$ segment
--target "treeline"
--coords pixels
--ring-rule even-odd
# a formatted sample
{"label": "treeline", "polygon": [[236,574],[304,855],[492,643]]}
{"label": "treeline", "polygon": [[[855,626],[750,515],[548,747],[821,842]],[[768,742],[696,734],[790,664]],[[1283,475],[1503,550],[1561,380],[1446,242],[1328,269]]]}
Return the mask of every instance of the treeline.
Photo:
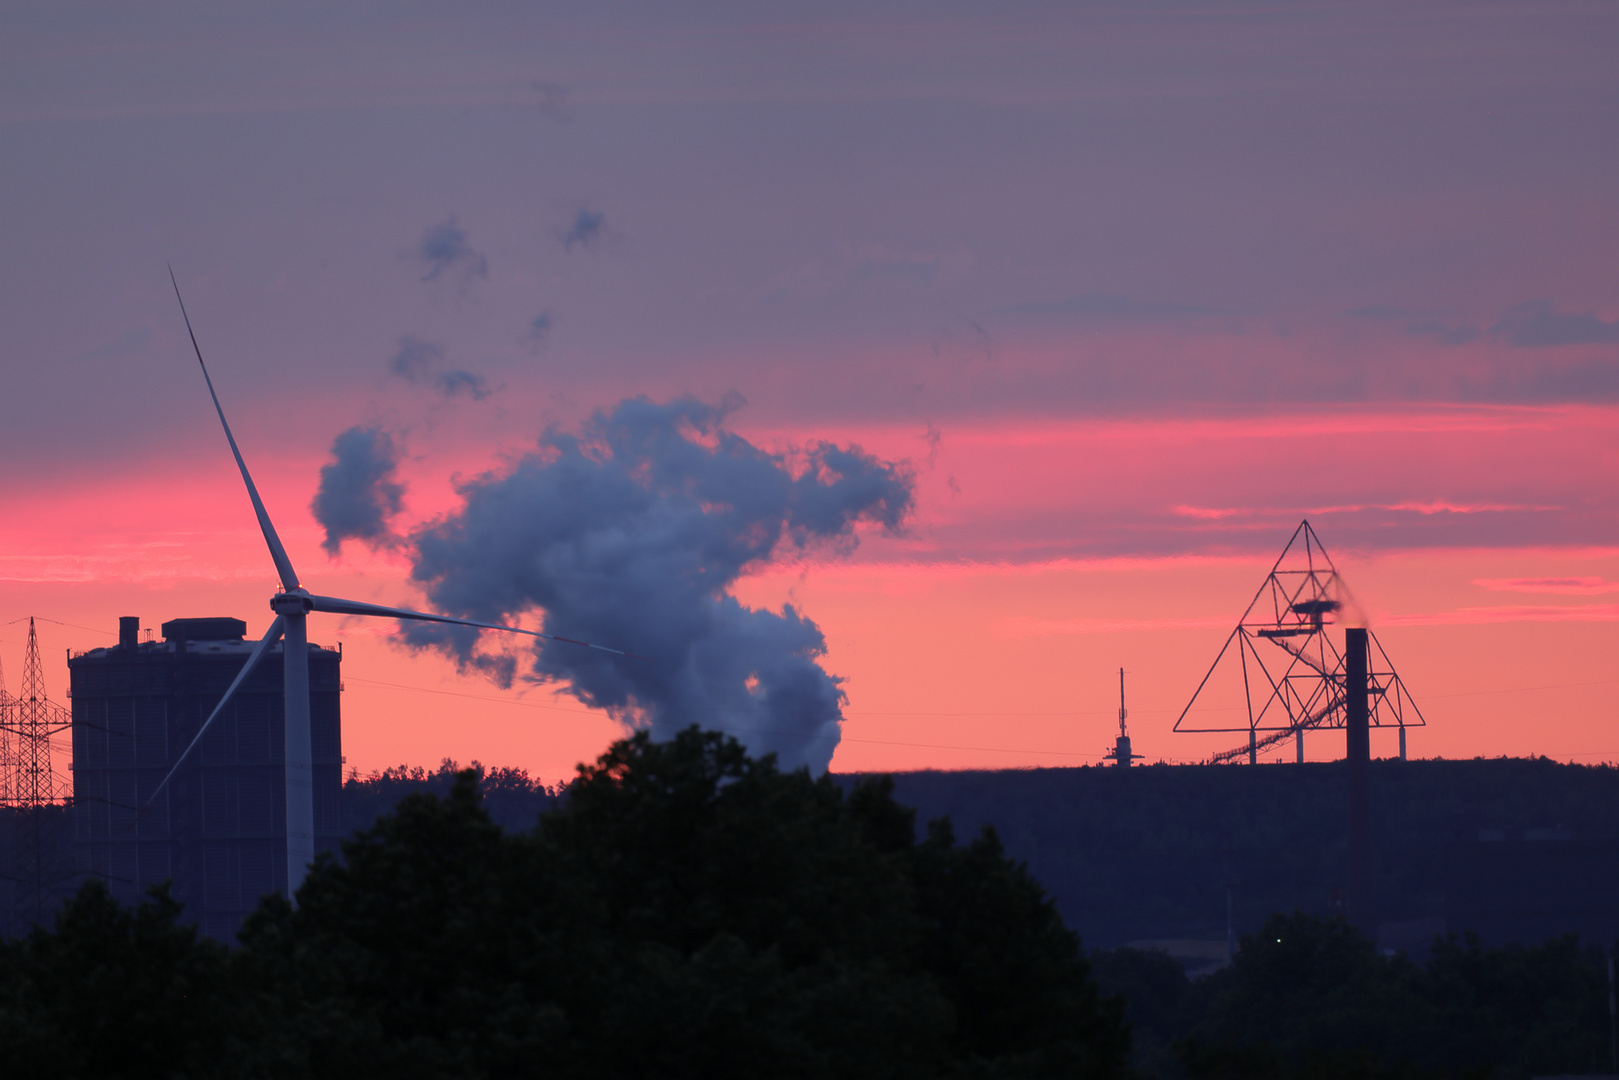
{"label": "treeline", "polygon": [[343,781],[342,796],[345,835],[365,832],[410,794],[428,794],[446,798],[464,772],[470,771],[484,810],[495,824],[512,831],[525,831],[534,827],[540,815],[553,807],[565,785],[548,785],[521,768],[487,767],[475,760],[465,771],[458,763],[446,757],[435,770],[403,765],[363,774],[353,769]]}
{"label": "treeline", "polygon": [[37,923],[49,924],[59,906],[76,892],[84,877],[77,872],[74,859],[72,806],[50,804],[37,807],[0,806],[0,938],[22,934]]}
{"label": "treeline", "polygon": [[1603,950],[1571,935],[1532,946],[1483,947],[1475,937],[1450,935],[1435,941],[1423,961],[1382,953],[1342,921],[1298,913],[1271,916],[1257,933],[1244,937],[1231,965],[1192,981],[1176,961],[1162,953],[1125,948],[1091,953],[1094,973],[1105,992],[1123,997],[1134,1040],[1133,1059],[1142,1074],[1159,1077],[1472,1076],[1511,1080],[1536,1076],[1608,1072],[1614,1068],[1607,963]]}
{"label": "treeline", "polygon": [[[20,936],[37,924],[49,925],[62,904],[76,893],[85,878],[74,852],[74,807],[69,804],[52,804],[35,808],[0,806],[0,938]],[[345,835],[365,831],[409,794],[426,793],[447,797],[462,768],[446,758],[436,770],[402,766],[360,775],[356,770],[344,779],[342,797]],[[541,813],[550,808],[561,791],[518,768],[487,768],[475,761],[471,768],[484,808],[494,822],[511,831],[532,829]]]}
{"label": "treeline", "polygon": [[[1272,917],[1244,939],[1232,965],[1194,982],[1169,955],[1123,947],[1085,954],[1042,887],[989,829],[963,845],[943,817],[921,825],[884,776],[851,784],[779,772],[721,735],[691,730],[661,745],[643,735],[617,744],[561,794],[516,771],[394,770],[350,782],[387,809],[314,867],[293,905],[267,897],[232,947],[200,936],[163,892],[130,910],[91,881],[56,914],[55,925],[0,944],[0,1057],[12,1072],[71,1077],[602,1077],[1128,1077],[1318,1080],[1528,1076],[1591,1071],[1609,1065],[1606,957],[1571,936],[1532,946],[1485,947],[1475,938],[1440,938],[1421,961],[1384,954],[1340,921],[1303,913]],[[491,815],[499,797],[519,826],[505,829]]]}
{"label": "treeline", "polygon": [[[1007,848],[1052,894],[1065,921],[1093,946],[1111,947],[1145,939],[1225,939],[1225,883],[1232,881],[1237,933],[1254,933],[1273,911],[1325,914],[1343,881],[1345,826],[1341,764],[1243,766],[1164,766],[906,773],[895,775],[896,797],[925,820],[948,815],[966,835],[993,823]],[[1478,932],[1486,943],[1534,942],[1572,931],[1605,942],[1619,932],[1619,768],[1562,764],[1545,759],[1373,762],[1378,910],[1382,921],[1445,919],[1449,930]],[[46,808],[39,832],[8,809],[0,814],[0,936],[25,933],[39,911],[49,914],[76,889],[70,808]],[[363,831],[411,792],[447,795],[460,769],[448,760],[434,770],[401,767],[347,778],[342,791],[346,833]],[[527,831],[555,801],[559,790],[520,770],[474,765],[485,807],[495,822],[512,831]],[[846,789],[859,777],[834,777]]]}
{"label": "treeline", "polygon": [[297,907],[271,896],[246,923],[236,949],[198,936],[163,894],[129,911],[92,881],[59,913],[55,927],[0,946],[0,1057],[12,1073],[75,1077],[282,1076],[510,1077],[1107,1077],[1124,1075],[1129,1044],[1118,1003],[1101,999],[1082,952],[1038,884],[1003,853],[991,833],[959,845],[943,821],[918,838],[914,815],[894,802],[889,782],[874,779],[845,795],[835,783],[749,759],[734,741],[693,729],[664,744],[639,736],[613,746],[530,831],[506,832],[489,818],[471,771],[456,777],[446,797],[415,793],[344,845],[342,860],[322,856],[299,891]]}

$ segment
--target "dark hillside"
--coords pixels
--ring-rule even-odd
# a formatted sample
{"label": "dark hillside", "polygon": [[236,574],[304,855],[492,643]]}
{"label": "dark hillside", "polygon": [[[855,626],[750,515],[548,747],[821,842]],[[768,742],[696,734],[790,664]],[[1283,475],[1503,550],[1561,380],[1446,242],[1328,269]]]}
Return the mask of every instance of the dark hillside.
{"label": "dark hillside", "polygon": [[[1343,881],[1345,809],[1342,763],[1259,766],[1168,766],[906,773],[895,776],[898,801],[917,808],[919,823],[948,814],[962,837],[993,823],[1013,857],[1023,860],[1055,896],[1066,921],[1094,948],[1145,939],[1224,939],[1226,879],[1233,880],[1237,934],[1252,933],[1274,912],[1326,913]],[[1373,762],[1378,911],[1383,922],[1429,920],[1408,928],[1413,942],[1430,937],[1441,917],[1450,931],[1476,930],[1487,943],[1539,941],[1571,931],[1596,942],[1619,937],[1619,768],[1564,765],[1545,759]],[[344,783],[347,831],[363,829],[413,790],[448,794],[454,771],[448,763],[436,770],[396,769]],[[30,924],[33,907],[32,844],[19,843],[18,821],[0,814],[0,930],[14,935]],[[491,817],[509,831],[526,831],[558,793],[517,769],[482,770],[481,786]],[[44,905],[53,908],[73,888],[70,812],[52,807],[45,835]]]}
{"label": "dark hillside", "polygon": [[[962,836],[993,823],[1011,855],[1021,858],[1056,897],[1065,919],[1092,946],[1104,947],[1138,939],[1225,938],[1225,880],[1235,881],[1235,931],[1250,934],[1273,912],[1328,913],[1344,875],[1346,819],[1343,763],[1248,766],[1165,766],[908,773],[896,775],[896,798],[918,810],[919,821],[948,814]],[[1577,932],[1591,940],[1610,941],[1619,933],[1619,769],[1559,764],[1547,759],[1373,761],[1378,914],[1383,923],[1444,918],[1449,931],[1476,930],[1486,942],[1538,942],[1553,934]]]}
{"label": "dark hillside", "polygon": [[[1343,886],[1346,811],[1342,763],[1295,765],[1166,766],[904,773],[895,775],[897,800],[917,808],[919,824],[947,814],[963,837],[993,823],[1013,857],[1021,859],[1057,898],[1064,918],[1094,948],[1145,939],[1224,939],[1226,879],[1234,881],[1236,933],[1252,933],[1272,912],[1330,913],[1334,891]],[[1441,917],[1450,931],[1476,930],[1486,942],[1535,942],[1570,931],[1603,943],[1619,935],[1619,768],[1563,765],[1547,759],[1376,761],[1371,767],[1376,824],[1378,912],[1383,923],[1404,922],[1412,944],[1431,938]],[[448,762],[435,771],[398,769],[345,783],[345,811],[350,832],[365,827],[412,790],[449,791],[454,771]],[[518,770],[485,770],[480,784],[493,819],[510,830],[527,830],[557,794]]]}

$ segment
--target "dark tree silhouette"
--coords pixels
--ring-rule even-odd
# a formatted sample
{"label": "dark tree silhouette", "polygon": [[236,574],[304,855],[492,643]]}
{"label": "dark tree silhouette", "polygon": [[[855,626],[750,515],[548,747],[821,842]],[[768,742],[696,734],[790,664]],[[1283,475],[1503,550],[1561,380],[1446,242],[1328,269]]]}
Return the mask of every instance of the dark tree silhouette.
{"label": "dark tree silhouette", "polygon": [[1176,1054],[1158,1053],[1137,1063],[1171,1075],[1174,1061],[1191,1077],[1492,1077],[1500,1080],[1585,1072],[1606,1063],[1609,1050],[1605,961],[1601,951],[1570,936],[1531,946],[1482,947],[1476,937],[1437,939],[1421,964],[1401,955],[1385,956],[1344,921],[1297,913],[1272,916],[1258,933],[1244,938],[1231,966],[1192,983],[1164,966],[1168,958],[1121,949],[1095,956],[1099,979],[1108,990],[1131,995],[1130,1019],[1140,1027],[1140,1043],[1149,1049],[1175,1045]]}
{"label": "dark tree silhouette", "polygon": [[459,779],[447,799],[415,795],[315,868],[292,907],[269,901],[244,929],[241,974],[278,1037],[258,1040],[253,1069],[283,1068],[315,1076],[682,1076],[763,1075],[788,1077],[1109,1076],[1120,1072],[1129,1046],[1116,1003],[1100,999],[1078,946],[1038,884],[1005,857],[991,832],[962,847],[939,822],[918,842],[910,812],[894,804],[887,780],[871,780],[846,797],[835,783],[749,758],[733,739],[692,729],[663,744],[641,735],[617,744],[574,782],[565,801],[528,834],[508,835],[488,821],[470,773]]}
{"label": "dark tree silhouette", "polygon": [[212,1075],[215,1063],[234,1059],[240,1018],[225,946],[199,937],[194,927],[179,923],[180,905],[159,889],[133,911],[118,904],[99,881],[91,880],[57,914],[54,933],[38,927],[25,938],[0,943],[0,1056],[6,1075],[23,1076],[150,1078]]}

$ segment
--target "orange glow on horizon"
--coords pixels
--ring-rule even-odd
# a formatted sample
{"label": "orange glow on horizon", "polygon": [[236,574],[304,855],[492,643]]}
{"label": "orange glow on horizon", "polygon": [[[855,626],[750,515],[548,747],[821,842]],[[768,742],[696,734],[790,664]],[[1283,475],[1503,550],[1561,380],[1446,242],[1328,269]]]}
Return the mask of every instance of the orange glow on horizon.
{"label": "orange glow on horizon", "polygon": [[[890,427],[816,433],[916,463],[919,514],[907,536],[865,535],[853,553],[805,552],[744,577],[735,592],[748,605],[794,604],[825,631],[828,669],[845,679],[847,723],[832,767],[840,771],[1096,764],[1116,731],[1116,669],[1128,669],[1132,738],[1147,760],[1193,761],[1241,740],[1236,736],[1170,734],[1175,719],[1302,513],[1277,497],[1305,487],[1330,514],[1316,526],[1429,723],[1410,735],[1413,755],[1459,757],[1537,753],[1580,762],[1619,760],[1606,659],[1619,644],[1619,549],[1591,543],[1535,544],[1508,532],[1495,544],[1372,547],[1336,542],[1332,515],[1354,505],[1407,506],[1406,536],[1421,537],[1422,519],[1509,519],[1499,507],[1559,504],[1581,475],[1560,486],[1533,482],[1555,463],[1584,460],[1609,469],[1619,409],[1402,410],[1319,418],[1287,416],[993,425],[942,431],[935,454],[917,429]],[[46,651],[110,643],[120,614],[140,614],[146,627],[177,616],[236,614],[262,634],[275,578],[228,458],[169,462],[159,474],[27,492],[0,530],[0,597],[10,615],[39,614]],[[622,728],[551,687],[500,688],[392,643],[384,627],[323,617],[310,625],[313,640],[345,643],[345,756],[361,773],[401,763],[435,765],[441,758],[525,767],[551,782],[597,754]],[[308,508],[320,460],[307,456],[252,462],[269,506],[304,580],[316,591],[412,606],[421,603],[400,553],[352,547],[329,561]],[[445,508],[449,462],[430,454],[409,464],[415,507]],[[1378,431],[1356,470],[1332,462],[1333,440]],[[1174,547],[1128,551],[1135,536],[1164,536],[1163,522],[1176,522]],[[0,660],[20,671],[20,636],[0,631]],[[803,432],[747,432],[763,446],[805,441]],[[1336,736],[1306,738],[1312,759],[1338,756]],[[1496,496],[1473,498],[1479,458],[1484,455]],[[1199,506],[1231,509],[1213,518],[1185,509],[1200,485],[1209,488]],[[65,669],[48,663],[53,697],[65,699]],[[1393,754],[1393,736],[1374,732],[1374,753]],[[1327,461],[1313,475],[1299,459],[1305,450]],[[1086,554],[1087,536],[1119,551]]]}

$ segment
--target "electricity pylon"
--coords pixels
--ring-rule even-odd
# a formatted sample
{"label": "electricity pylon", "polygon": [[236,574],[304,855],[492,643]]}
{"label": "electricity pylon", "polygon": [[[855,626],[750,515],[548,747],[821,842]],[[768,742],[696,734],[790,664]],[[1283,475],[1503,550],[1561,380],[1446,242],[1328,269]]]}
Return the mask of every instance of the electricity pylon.
{"label": "electricity pylon", "polygon": [[50,701],[47,696],[33,617],[30,621],[22,684],[13,708],[17,750],[13,786],[14,806],[37,807],[56,802],[61,794],[51,767],[50,736],[71,728],[71,719],[68,710]]}
{"label": "electricity pylon", "polygon": [[68,793],[57,780],[51,766],[51,736],[71,728],[71,713],[47,697],[34,620],[30,617],[22,683],[19,694],[8,701],[3,747],[7,755],[3,783],[6,806],[10,807],[17,831],[12,849],[15,857],[11,878],[31,890],[30,903],[36,922],[44,918],[47,853],[45,849],[45,807],[55,803]]}
{"label": "electricity pylon", "polygon": [[15,805],[15,782],[18,763],[17,758],[17,746],[18,738],[16,730],[15,702],[5,687],[3,667],[0,667],[0,807],[9,807]]}

